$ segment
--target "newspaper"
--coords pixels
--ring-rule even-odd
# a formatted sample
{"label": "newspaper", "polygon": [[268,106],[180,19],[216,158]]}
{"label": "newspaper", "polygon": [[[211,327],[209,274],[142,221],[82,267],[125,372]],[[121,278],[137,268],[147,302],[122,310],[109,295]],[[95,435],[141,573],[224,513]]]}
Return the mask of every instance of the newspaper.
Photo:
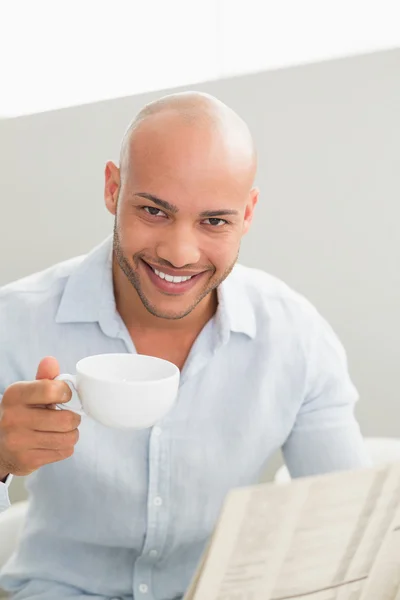
{"label": "newspaper", "polygon": [[400,463],[387,466],[302,479],[284,485],[266,484],[235,490],[228,496],[212,539],[184,600],[400,600]]}

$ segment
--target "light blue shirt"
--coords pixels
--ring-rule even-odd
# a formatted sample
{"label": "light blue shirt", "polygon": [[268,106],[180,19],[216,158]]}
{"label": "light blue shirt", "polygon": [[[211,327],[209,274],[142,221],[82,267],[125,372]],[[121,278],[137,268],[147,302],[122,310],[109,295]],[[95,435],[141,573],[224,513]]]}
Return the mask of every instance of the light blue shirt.
{"label": "light blue shirt", "polygon": [[[238,265],[218,290],[219,309],[200,334],[182,371],[178,402],[171,412],[152,429],[129,432],[107,428],[83,416],[79,440],[72,458],[42,467],[28,478],[30,505],[20,547],[4,569],[0,585],[16,594],[15,599],[60,600],[92,594],[92,599],[117,598],[141,600],[170,600],[182,597],[216,522],[223,501],[230,488],[257,483],[270,456],[280,447],[293,477],[367,465],[368,460],[353,412],[357,394],[350,380],[344,350],[328,324],[304,298],[267,273]],[[102,353],[135,352],[134,345],[116,309],[112,284],[111,237],[87,256],[76,258],[0,289],[0,394],[14,381],[34,379],[39,361],[48,354],[58,358],[62,372],[74,372],[76,362],[85,356]],[[0,483],[0,510],[8,507],[7,485]]]}

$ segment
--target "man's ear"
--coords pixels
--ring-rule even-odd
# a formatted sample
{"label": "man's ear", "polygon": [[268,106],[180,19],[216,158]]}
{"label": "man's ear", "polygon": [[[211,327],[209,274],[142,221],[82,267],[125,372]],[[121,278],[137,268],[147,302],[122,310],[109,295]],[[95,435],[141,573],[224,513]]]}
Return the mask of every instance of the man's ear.
{"label": "man's ear", "polygon": [[243,227],[243,236],[247,233],[250,227],[253,218],[254,210],[259,198],[259,188],[253,188],[250,193],[248,202],[245,211]]}
{"label": "man's ear", "polygon": [[108,210],[111,214],[115,216],[117,208],[117,202],[119,193],[120,185],[120,169],[111,161],[107,161],[105,168],[105,180],[104,197],[106,206]]}

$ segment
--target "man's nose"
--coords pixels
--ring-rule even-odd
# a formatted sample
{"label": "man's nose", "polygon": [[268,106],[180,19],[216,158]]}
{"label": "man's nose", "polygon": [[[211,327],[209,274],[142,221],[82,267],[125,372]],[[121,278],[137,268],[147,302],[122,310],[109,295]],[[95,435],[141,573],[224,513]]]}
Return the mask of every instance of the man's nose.
{"label": "man's nose", "polygon": [[156,249],[157,255],[160,259],[167,261],[176,268],[182,268],[188,265],[193,265],[199,262],[201,255],[195,233],[190,227],[175,227],[166,232],[163,238],[158,244]]}

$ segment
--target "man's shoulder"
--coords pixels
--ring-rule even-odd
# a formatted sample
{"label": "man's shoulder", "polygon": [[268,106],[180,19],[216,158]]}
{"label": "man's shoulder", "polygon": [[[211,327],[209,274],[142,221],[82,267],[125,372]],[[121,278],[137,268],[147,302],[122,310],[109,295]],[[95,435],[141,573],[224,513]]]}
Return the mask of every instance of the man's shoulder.
{"label": "man's shoulder", "polygon": [[255,310],[266,311],[270,310],[274,308],[281,310],[292,311],[309,311],[313,312],[316,310],[308,299],[282,280],[277,277],[257,268],[253,268],[238,264],[235,267],[232,273],[232,281],[235,287],[241,288],[244,292],[253,306]]}
{"label": "man's shoulder", "polygon": [[84,256],[79,256],[56,264],[50,267],[0,287],[0,311],[7,319],[7,312],[13,312],[40,304],[53,301],[61,297],[70,276],[83,261]]}
{"label": "man's shoulder", "polygon": [[308,344],[320,336],[330,340],[330,344],[336,344],[336,337],[330,325],[310,300],[278,278],[262,270],[248,267],[238,264],[232,272],[232,279],[233,285],[230,290],[233,306],[240,294],[244,294],[245,304],[240,303],[240,308],[245,307],[252,316],[258,336],[262,339],[268,339],[267,333],[275,334],[281,339],[290,338]]}

